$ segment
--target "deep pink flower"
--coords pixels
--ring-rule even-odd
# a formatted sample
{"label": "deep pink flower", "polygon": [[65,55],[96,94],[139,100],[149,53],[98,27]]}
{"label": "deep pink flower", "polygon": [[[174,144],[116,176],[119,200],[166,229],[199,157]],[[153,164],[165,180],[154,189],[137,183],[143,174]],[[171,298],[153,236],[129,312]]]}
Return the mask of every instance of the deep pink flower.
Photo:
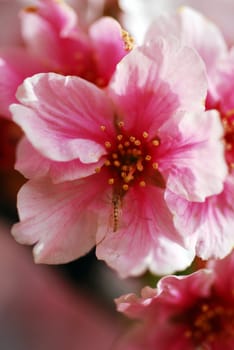
{"label": "deep pink flower", "polygon": [[176,40],[170,38],[156,41],[153,46],[154,60],[150,56],[150,47],[135,49],[120,62],[109,86],[104,91],[80,78],[53,74],[39,74],[27,79],[17,92],[17,97],[21,104],[11,106],[15,121],[21,126],[29,141],[23,139],[19,151],[18,168],[31,179],[20,191],[18,202],[20,222],[13,227],[14,237],[22,243],[35,244],[34,253],[37,262],[56,263],[65,262],[83,255],[96,244],[98,258],[103,259],[123,276],[136,275],[149,268],[158,274],[185,268],[193,258],[193,253],[184,249],[182,236],[175,230],[172,216],[163,197],[168,190],[188,200],[204,201],[206,197],[221,190],[226,171],[221,139],[223,130],[217,112],[204,112],[203,102],[206,95],[206,80],[202,62],[194,51],[181,46]]}
{"label": "deep pink flower", "polygon": [[195,11],[188,8],[183,8],[175,15],[162,17],[151,26],[145,39],[151,41],[156,40],[157,36],[164,35],[168,33],[176,35],[183,43],[196,49],[205,62],[208,79],[208,95],[206,101],[206,109],[215,109],[219,112],[224,128],[225,156],[229,171],[227,178],[226,178],[223,191],[219,194],[207,198],[204,203],[194,203],[171,193],[168,190],[166,199],[171,211],[176,214],[175,223],[179,231],[186,231],[190,248],[193,240],[196,254],[205,259],[216,257],[222,258],[230,252],[234,244],[234,206],[233,202],[234,190],[234,173],[233,173],[234,161],[234,54],[233,50],[228,51],[226,44],[219,29],[211,22]]}
{"label": "deep pink flower", "polygon": [[188,350],[203,349],[212,350],[233,349],[234,343],[234,280],[233,276],[234,264],[234,253],[222,260],[208,263],[208,269],[202,269],[190,275],[184,276],[168,276],[163,278],[158,282],[157,289],[152,289],[147,287],[142,290],[142,297],[138,298],[133,294],[123,296],[116,300],[118,310],[131,318],[143,321],[132,330],[116,349],[127,350],[139,350],[143,349],[152,350],[156,349],[165,350]]}
{"label": "deep pink flower", "polygon": [[38,0],[36,5],[27,7],[20,12],[22,38],[24,45],[1,48],[0,53],[0,115],[10,118],[10,114],[8,109],[10,104],[16,102],[15,95],[16,89],[23,81],[27,77],[39,72],[55,72],[67,75],[76,75],[88,80],[102,87],[106,85],[114,71],[116,65],[122,57],[126,55],[133,45],[132,40],[127,32],[123,31],[119,23],[110,17],[104,17],[96,21],[86,30],[80,27],[78,22],[78,18],[74,10],[68,6],[65,2],[53,0]]}

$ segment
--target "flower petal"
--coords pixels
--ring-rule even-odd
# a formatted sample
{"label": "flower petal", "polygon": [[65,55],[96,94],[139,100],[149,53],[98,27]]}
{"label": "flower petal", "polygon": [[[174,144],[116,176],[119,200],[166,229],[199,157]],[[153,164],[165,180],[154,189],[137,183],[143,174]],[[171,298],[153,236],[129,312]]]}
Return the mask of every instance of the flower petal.
{"label": "flower petal", "polygon": [[68,262],[85,254],[95,245],[95,238],[97,227],[97,215],[95,211],[95,203],[96,199],[103,191],[103,185],[101,181],[98,181],[99,187],[96,186],[96,177],[94,176],[85,181],[81,180],[53,185],[49,179],[37,181],[32,180],[25,184],[19,192],[18,201],[19,214],[21,222],[14,225],[12,231],[16,240],[24,244],[36,244],[34,248],[34,253],[35,261],[39,263],[44,263],[55,264]]}
{"label": "flower petal", "polygon": [[87,164],[82,163],[77,159],[71,161],[65,162],[56,162],[42,156],[31,144],[25,137],[19,142],[17,149],[17,157],[15,167],[15,169],[21,172],[27,179],[34,178],[34,179],[43,177],[47,175],[51,178],[53,183],[58,183],[68,181],[72,181],[81,178],[86,177],[95,173],[95,169],[103,164],[103,159],[101,158],[98,162]]}
{"label": "flower petal", "polygon": [[118,227],[114,231],[113,222],[113,213],[110,213],[110,219],[109,223],[105,215],[99,223],[99,229],[97,235],[98,239],[96,253],[98,258],[106,261],[108,265],[115,269],[121,277],[134,276],[141,274],[148,268],[154,273],[162,274],[186,268],[192,261],[194,254],[184,249],[182,240],[175,230],[173,224],[173,219],[165,204],[163,197],[163,191],[158,188],[149,186],[148,191],[141,191],[140,189],[129,191],[123,199],[122,207],[118,207],[117,223]]}
{"label": "flower petal", "polygon": [[187,236],[187,245],[189,249],[193,249],[192,246],[195,246],[196,252],[197,255],[204,259],[215,258],[223,258],[230,252],[234,244],[234,237],[233,233],[234,227],[234,208],[233,204],[234,186],[234,182],[232,176],[229,176],[225,183],[223,192],[221,194],[207,198],[204,203],[199,203],[189,202],[169,192],[166,195],[166,200],[175,218],[175,224],[179,232],[185,236]]}
{"label": "flower petal", "polygon": [[178,113],[166,124],[159,131],[160,138],[163,140],[161,148],[158,151],[158,161],[160,165],[160,169],[164,176],[168,175],[167,188],[180,196],[192,201],[203,201],[208,196],[222,192],[223,187],[223,183],[227,175],[227,167],[224,155],[224,145],[222,140],[223,132],[223,127],[220,121],[219,113],[212,111],[193,113]]}
{"label": "flower petal", "polygon": [[108,130],[113,130],[112,119],[112,110],[109,101],[101,90],[94,85],[84,80],[77,77],[67,76],[66,77],[53,73],[45,74],[41,73],[25,80],[17,92],[17,98],[23,105],[14,105],[10,107],[15,121],[21,126],[32,145],[47,158],[57,161],[69,161],[78,158],[84,163],[93,163],[98,161],[106,152],[104,145],[106,135],[101,132],[100,128],[103,124],[108,126]]}

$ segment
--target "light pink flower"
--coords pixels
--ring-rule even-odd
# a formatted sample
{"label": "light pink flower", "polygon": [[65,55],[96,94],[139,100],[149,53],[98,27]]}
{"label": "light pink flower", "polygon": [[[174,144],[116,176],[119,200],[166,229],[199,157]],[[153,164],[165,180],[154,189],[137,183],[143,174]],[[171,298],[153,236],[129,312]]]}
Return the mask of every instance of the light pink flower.
{"label": "light pink flower", "polygon": [[122,30],[120,24],[110,17],[104,17],[98,20],[89,27],[86,31],[79,26],[78,18],[74,10],[62,1],[50,0],[38,0],[36,5],[27,7],[20,12],[22,38],[24,45],[1,48],[0,53],[0,114],[9,118],[10,114],[8,109],[10,104],[16,102],[15,97],[15,93],[17,88],[25,78],[39,72],[57,72],[66,75],[76,75],[93,82],[100,86],[105,86],[113,73],[116,65],[123,56],[125,56],[132,47],[132,40],[125,31]]}
{"label": "light pink flower", "polygon": [[176,35],[183,43],[196,49],[201,56],[205,63],[208,77],[208,95],[206,101],[206,109],[218,109],[224,128],[225,154],[229,172],[225,182],[224,189],[220,194],[209,197],[204,203],[192,203],[183,198],[176,196],[168,190],[166,199],[172,213],[176,214],[175,223],[179,231],[185,231],[189,241],[188,243],[190,247],[193,240],[196,254],[204,259],[208,259],[212,257],[217,257],[222,258],[230,252],[234,244],[234,207],[233,203],[234,189],[234,177],[233,173],[234,159],[234,58],[233,50],[228,51],[224,40],[220,31],[214,24],[192,9],[187,8],[183,8],[175,15],[162,17],[151,26],[146,36],[146,40],[151,41],[156,40],[157,36],[164,35],[170,33]]}
{"label": "light pink flower", "polygon": [[139,350],[143,349],[152,350],[156,349],[165,350],[190,350],[199,349],[220,350],[225,349],[229,350],[233,349],[234,343],[234,299],[233,295],[234,281],[233,275],[234,265],[234,253],[222,260],[215,261],[209,263],[206,269],[200,270],[190,275],[184,276],[168,276],[163,278],[158,282],[157,289],[153,289],[146,287],[142,290],[142,294],[141,298],[137,298],[134,294],[130,294],[123,296],[116,300],[118,310],[131,318],[142,321],[128,334],[116,348],[123,350]]}
{"label": "light pink flower", "polygon": [[[169,38],[156,41],[153,47],[154,59],[150,59],[150,48],[135,49],[120,62],[109,86],[104,91],[80,78],[53,74],[39,74],[27,79],[17,92],[17,97],[21,104],[12,106],[13,120],[20,125],[28,138],[20,144],[18,167],[32,179],[20,191],[18,199],[20,222],[13,227],[13,235],[20,243],[35,244],[34,253],[36,262],[57,263],[65,262],[83,255],[96,244],[98,258],[103,259],[123,277],[140,274],[147,268],[156,273],[166,273],[187,267],[193,258],[193,253],[184,249],[182,236],[174,229],[173,218],[164,199],[165,191],[169,191],[188,200],[204,201],[207,196],[221,191],[226,170],[221,139],[223,130],[217,112],[204,112],[203,102],[206,95],[206,80],[202,62],[194,51],[181,46],[176,40]],[[30,141],[31,149],[27,148]],[[34,148],[41,154],[36,154]]]}

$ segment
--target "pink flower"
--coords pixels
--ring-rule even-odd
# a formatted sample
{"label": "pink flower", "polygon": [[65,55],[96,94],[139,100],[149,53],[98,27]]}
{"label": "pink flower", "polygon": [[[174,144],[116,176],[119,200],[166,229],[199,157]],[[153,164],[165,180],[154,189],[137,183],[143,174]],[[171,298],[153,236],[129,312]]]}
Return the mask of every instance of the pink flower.
{"label": "pink flower", "polygon": [[172,212],[176,215],[175,220],[175,225],[179,231],[186,231],[189,247],[194,241],[194,247],[196,254],[204,259],[215,257],[221,258],[227,255],[231,250],[234,244],[234,207],[233,203],[234,189],[234,177],[233,173],[234,159],[234,68],[234,55],[232,49],[229,53],[221,33],[216,26],[194,10],[187,8],[183,8],[176,15],[163,17],[154,23],[149,30],[146,37],[148,41],[156,40],[158,36],[165,35],[168,33],[176,35],[183,43],[196,49],[201,56],[205,63],[208,77],[208,96],[206,100],[206,109],[217,109],[224,127],[225,155],[229,171],[225,182],[223,191],[206,199],[204,203],[194,203],[167,191],[166,197],[167,202]]}
{"label": "pink flower", "polygon": [[168,209],[164,196],[169,191],[190,201],[204,201],[207,196],[221,191],[226,170],[221,139],[223,130],[217,113],[213,111],[205,112],[203,102],[206,95],[206,80],[202,62],[194,51],[181,46],[176,40],[170,38],[157,41],[153,46],[154,60],[150,56],[150,47],[135,49],[120,62],[108,87],[104,91],[80,78],[53,74],[39,74],[27,79],[17,92],[17,98],[22,103],[11,107],[15,122],[21,126],[29,141],[25,140],[20,145],[18,165],[31,179],[19,192],[18,203],[20,222],[13,227],[13,234],[18,241],[25,244],[35,244],[34,253],[36,262],[61,263],[74,259],[86,253],[96,244],[98,258],[103,259],[123,277],[140,274],[147,268],[156,273],[166,273],[184,268],[191,263],[194,253],[183,249],[183,237],[174,229],[173,216]]}
{"label": "pink flower", "polygon": [[199,349],[220,350],[225,349],[229,350],[233,349],[234,341],[234,300],[233,293],[234,281],[233,277],[234,263],[234,253],[222,260],[219,260],[208,264],[207,269],[200,270],[190,275],[184,276],[168,276],[163,278],[158,282],[157,289],[152,289],[146,286],[142,291],[142,297],[138,298],[133,294],[123,296],[116,300],[118,311],[122,312],[129,317],[143,322],[134,328],[122,341],[116,349],[127,350],[139,350],[143,349],[152,350],[157,348],[161,350],[190,350]]}
{"label": "pink flower", "polygon": [[74,10],[62,1],[50,0],[39,0],[37,6],[26,7],[20,14],[21,22],[21,29],[24,46],[15,46],[2,48],[0,54],[0,115],[10,118],[10,114],[8,109],[10,104],[16,102],[15,95],[16,89],[23,81],[27,77],[39,72],[57,72],[66,75],[76,75],[93,82],[99,86],[105,86],[113,73],[116,65],[123,56],[125,56],[132,47],[133,43],[128,33],[122,30],[118,22],[109,17],[104,17],[98,20],[89,27],[86,31],[78,25],[78,18]]}

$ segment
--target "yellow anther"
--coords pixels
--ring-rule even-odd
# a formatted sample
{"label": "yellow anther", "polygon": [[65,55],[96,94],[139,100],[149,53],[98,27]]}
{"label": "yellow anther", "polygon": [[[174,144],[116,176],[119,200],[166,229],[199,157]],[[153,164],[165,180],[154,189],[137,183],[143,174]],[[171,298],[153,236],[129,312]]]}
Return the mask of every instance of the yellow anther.
{"label": "yellow anther", "polygon": [[100,173],[101,169],[102,168],[98,167],[96,169],[95,167],[95,172],[98,173]]}
{"label": "yellow anther", "polygon": [[114,166],[119,167],[120,167],[121,163],[117,160],[114,161]]}
{"label": "yellow anther", "polygon": [[138,161],[136,165],[137,170],[141,172],[142,170],[143,172],[144,168],[141,162],[142,161]]}
{"label": "yellow anther", "polygon": [[202,309],[203,312],[206,312],[209,308],[210,307],[206,304],[203,304],[201,309]]}
{"label": "yellow anther", "polygon": [[101,125],[100,128],[103,132],[104,131],[106,130],[106,127],[103,125]]}
{"label": "yellow anther", "polygon": [[139,182],[140,187],[145,187],[146,186],[146,182],[144,181],[140,181],[140,184]]}
{"label": "yellow anther", "polygon": [[118,125],[121,129],[124,125],[124,122],[123,121],[119,121],[118,124]]}
{"label": "yellow anther", "polygon": [[124,165],[120,168],[124,171],[128,171],[129,167],[126,165]]}
{"label": "yellow anther", "polygon": [[125,141],[124,144],[125,147],[129,147],[130,146],[130,142],[129,141]]}
{"label": "yellow anther", "polygon": [[111,148],[112,145],[111,144],[109,141],[105,141],[105,143],[104,143],[106,148]]}
{"label": "yellow anther", "polygon": [[111,185],[115,184],[114,183],[114,178],[109,178],[108,180],[108,184]]}
{"label": "yellow anther", "polygon": [[108,160],[105,160],[104,164],[106,165],[104,166],[110,166],[111,164],[112,163]]}
{"label": "yellow anther", "polygon": [[152,144],[155,146],[159,146],[160,143],[159,140],[156,139],[152,141]]}
{"label": "yellow anther", "polygon": [[146,155],[145,158],[146,161],[149,161],[153,158],[149,155]]}
{"label": "yellow anther", "polygon": [[127,51],[129,51],[133,49],[134,45],[134,40],[132,36],[126,31],[122,29],[122,36],[124,43],[124,49]]}
{"label": "yellow anther", "polygon": [[145,137],[145,139],[148,138],[149,135],[145,130],[142,135],[144,139]]}
{"label": "yellow anther", "polygon": [[121,141],[123,137],[123,135],[122,134],[118,134],[117,137],[118,140]]}
{"label": "yellow anther", "polygon": [[125,174],[127,173],[123,171],[122,173],[121,171],[121,177],[124,178],[128,175]]}
{"label": "yellow anther", "polygon": [[156,162],[152,163],[152,165],[153,169],[157,170],[158,168],[158,164],[159,163]]}
{"label": "yellow anther", "polygon": [[134,143],[136,146],[140,146],[141,145],[141,141],[137,139],[137,141],[136,139]]}
{"label": "yellow anther", "polygon": [[130,136],[129,138],[130,142],[134,142],[136,138],[134,136]]}
{"label": "yellow anther", "polygon": [[35,6],[29,6],[25,8],[24,7],[24,11],[31,13],[34,13],[38,11],[38,8]]}
{"label": "yellow anther", "polygon": [[126,184],[125,183],[122,187],[123,190],[126,191],[128,190],[129,186]]}
{"label": "yellow anther", "polygon": [[112,153],[112,158],[114,159],[118,159],[118,154],[116,153]]}

